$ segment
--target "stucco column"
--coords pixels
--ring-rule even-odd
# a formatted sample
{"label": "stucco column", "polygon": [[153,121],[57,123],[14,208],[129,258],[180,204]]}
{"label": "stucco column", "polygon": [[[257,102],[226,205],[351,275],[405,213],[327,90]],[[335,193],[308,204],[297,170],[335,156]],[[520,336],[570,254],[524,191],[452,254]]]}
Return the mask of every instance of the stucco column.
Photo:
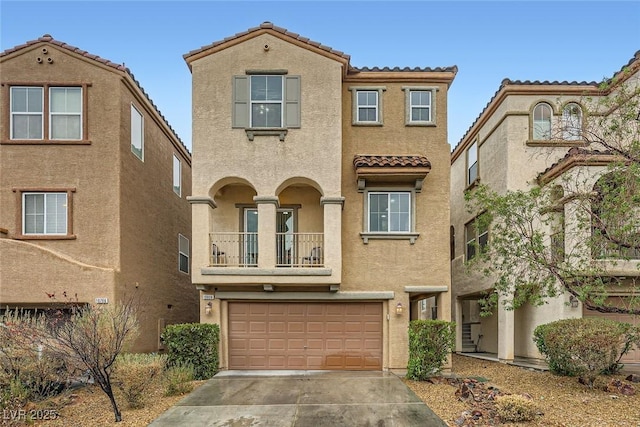
{"label": "stucco column", "polygon": [[456,334],[455,351],[460,352],[462,351],[462,335],[463,313],[463,302],[460,298],[456,298],[455,303],[455,314],[456,330]]}
{"label": "stucco column", "polygon": [[279,203],[278,197],[264,196],[255,196],[253,199],[257,206],[258,214],[258,267],[271,269],[275,268],[276,260],[276,214]]}
{"label": "stucco column", "polygon": [[498,319],[498,359],[502,362],[510,362],[514,360],[514,310],[506,310],[504,304],[504,296],[499,296],[497,311]]}
{"label": "stucco column", "polygon": [[336,283],[341,283],[341,270],[342,262],[341,258],[342,226],[342,210],[344,202],[344,197],[321,197],[320,202],[324,210],[323,219],[324,243],[323,254],[325,267],[332,268],[332,277],[336,279]]}
{"label": "stucco column", "polygon": [[192,283],[199,283],[200,276],[200,268],[209,266],[211,250],[211,245],[209,235],[211,228],[211,214],[216,207],[214,200],[209,197],[203,196],[188,196],[187,199],[192,207],[191,257]]}

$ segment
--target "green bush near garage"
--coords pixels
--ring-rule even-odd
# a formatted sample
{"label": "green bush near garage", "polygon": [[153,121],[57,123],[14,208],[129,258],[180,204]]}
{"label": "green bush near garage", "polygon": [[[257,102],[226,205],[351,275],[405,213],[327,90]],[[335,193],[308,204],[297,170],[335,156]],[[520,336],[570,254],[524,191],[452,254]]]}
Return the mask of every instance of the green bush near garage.
{"label": "green bush near garage", "polygon": [[407,378],[414,380],[424,380],[441,371],[445,363],[455,344],[455,323],[438,320],[412,320],[409,326],[409,356]]}
{"label": "green bush near garage", "polygon": [[168,357],[168,366],[185,365],[191,365],[194,369],[194,377],[198,380],[209,379],[218,372],[219,366],[219,346],[220,332],[219,325],[213,324],[187,323],[189,324],[176,324],[167,326],[165,330],[162,334],[162,339],[165,345]]}

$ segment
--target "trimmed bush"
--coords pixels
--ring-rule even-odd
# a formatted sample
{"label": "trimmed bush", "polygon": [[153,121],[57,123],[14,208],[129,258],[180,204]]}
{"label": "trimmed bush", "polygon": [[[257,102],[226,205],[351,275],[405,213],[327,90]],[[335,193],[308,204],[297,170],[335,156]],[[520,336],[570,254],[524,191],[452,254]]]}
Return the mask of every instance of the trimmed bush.
{"label": "trimmed bush", "polygon": [[137,409],[145,406],[148,395],[147,390],[151,384],[158,380],[166,365],[167,358],[165,355],[153,354],[140,354],[126,353],[118,356],[115,363],[114,376],[114,382],[125,398],[130,408]]}
{"label": "trimmed bush", "polygon": [[169,366],[175,366],[181,364],[188,364],[194,367],[194,371],[195,379],[201,380],[210,378],[217,373],[219,366],[219,326],[216,324],[209,324],[191,323],[189,324],[181,324],[169,325],[162,334],[162,340],[164,341],[167,352]]}
{"label": "trimmed bush", "polygon": [[194,369],[190,364],[177,364],[168,368],[165,372],[164,378],[165,382],[165,396],[172,396],[185,394],[193,391]]}
{"label": "trimmed bush", "polygon": [[534,420],[539,411],[537,406],[531,399],[518,395],[505,395],[496,397],[496,412],[503,422],[517,422],[530,421]]}
{"label": "trimmed bush", "polygon": [[629,324],[602,318],[579,318],[575,319],[565,319],[539,326],[534,331],[534,341],[540,352],[545,355],[551,371],[555,374],[569,376],[580,376],[586,384],[592,386],[597,375],[605,371],[615,372],[619,366],[619,361],[622,355],[629,351],[633,344],[639,342],[638,329]]}
{"label": "trimmed bush", "polygon": [[425,380],[430,376],[441,371],[444,364],[455,343],[455,323],[451,322],[436,320],[415,320],[410,322],[409,329],[409,356],[407,378],[415,380]]}

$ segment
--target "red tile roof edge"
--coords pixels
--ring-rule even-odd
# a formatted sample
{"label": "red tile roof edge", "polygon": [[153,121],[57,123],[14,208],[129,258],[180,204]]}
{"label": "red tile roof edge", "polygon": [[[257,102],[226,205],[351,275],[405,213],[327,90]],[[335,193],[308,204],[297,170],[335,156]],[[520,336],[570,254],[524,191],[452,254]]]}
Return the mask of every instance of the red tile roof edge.
{"label": "red tile roof edge", "polygon": [[353,163],[356,168],[361,167],[431,167],[431,163],[426,156],[418,155],[355,155],[354,158]]}

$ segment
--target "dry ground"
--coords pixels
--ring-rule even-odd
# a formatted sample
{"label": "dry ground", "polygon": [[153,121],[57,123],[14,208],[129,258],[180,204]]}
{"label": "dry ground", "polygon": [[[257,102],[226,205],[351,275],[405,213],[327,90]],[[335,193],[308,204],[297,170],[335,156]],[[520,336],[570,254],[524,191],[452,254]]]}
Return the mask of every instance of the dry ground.
{"label": "dry ground", "polygon": [[[502,393],[529,394],[538,405],[542,414],[536,421],[520,424],[526,426],[585,427],[640,427],[640,384],[633,384],[637,391],[633,397],[601,390],[613,377],[599,377],[594,390],[578,383],[576,378],[554,376],[547,372],[540,372],[493,362],[453,355],[453,374],[460,378],[471,377],[488,379],[483,388],[495,387]],[[184,396],[164,397],[160,386],[149,390],[149,403],[146,408],[135,410],[127,409],[123,399],[119,399],[122,409],[123,422],[116,424],[107,397],[96,387],[87,387],[65,393],[57,398],[37,405],[41,409],[55,409],[60,415],[57,420],[36,422],[36,425],[47,427],[70,426],[145,426],[167,409],[179,401]],[[456,395],[459,386],[446,383],[404,381],[437,414],[451,426],[456,426],[463,412],[473,410],[471,403],[461,401]],[[493,424],[488,420],[480,418],[472,425],[507,425],[503,424]],[[205,382],[201,381],[195,383],[197,387]]]}

